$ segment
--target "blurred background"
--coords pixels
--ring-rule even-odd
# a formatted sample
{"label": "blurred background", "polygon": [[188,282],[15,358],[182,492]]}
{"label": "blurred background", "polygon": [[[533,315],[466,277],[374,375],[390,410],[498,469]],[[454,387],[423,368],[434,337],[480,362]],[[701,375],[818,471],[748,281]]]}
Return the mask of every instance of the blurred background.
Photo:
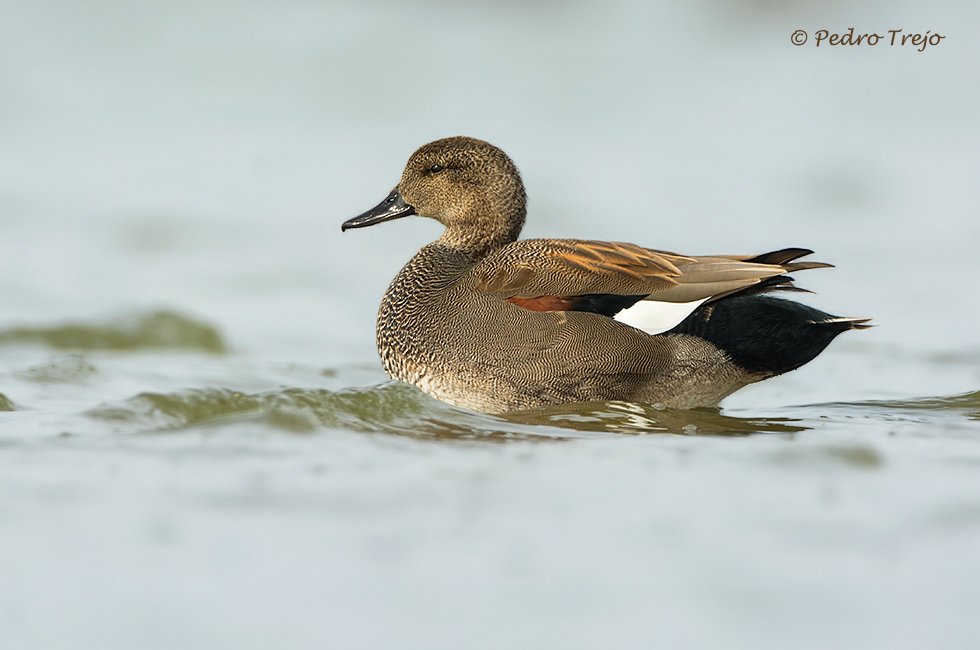
{"label": "blurred background", "polygon": [[[0,11],[0,402],[0,517],[7,521],[0,581],[0,632],[21,647],[549,647],[649,647],[656,641],[689,647],[964,647],[975,638],[979,587],[976,423],[979,419],[980,223],[980,6],[972,2],[762,0],[669,2],[371,0],[130,3],[34,0],[4,3]],[[376,308],[389,281],[417,249],[440,235],[438,223],[409,219],[341,235],[340,223],[378,203],[395,184],[409,155],[428,140],[470,135],[502,147],[521,169],[530,200],[525,237],[592,237],[693,254],[749,254],[791,246],[809,247],[837,269],[804,273],[798,283],[818,293],[802,300],[837,315],[875,317],[876,329],[844,336],[805,369],[730,397],[725,413],[742,417],[796,418],[820,435],[749,438],[744,444],[680,438],[471,448],[371,435],[379,427],[358,410],[254,420],[290,388],[341,392],[384,382],[373,343]],[[406,431],[445,426],[531,436],[534,430],[445,409],[412,393]],[[885,34],[876,46],[815,46],[816,31],[844,32]],[[946,37],[925,50],[888,42],[894,29]],[[863,410],[809,406],[826,402],[864,403]],[[258,406],[235,406],[242,395],[265,395]],[[283,436],[283,428],[321,435]]]}
{"label": "blurred background", "polygon": [[[753,252],[788,246],[808,246],[840,270],[808,275],[802,283],[818,291],[817,305],[834,313],[876,317],[884,326],[863,339],[945,349],[951,341],[974,340],[980,303],[961,290],[972,279],[978,230],[977,44],[966,28],[979,23],[973,3],[700,1],[683,7],[648,2],[276,2],[134,4],[45,2],[7,4],[0,33],[0,206],[3,223],[3,320],[24,323],[162,306],[189,311],[220,325],[235,344],[265,347],[295,336],[322,364],[371,356],[374,310],[389,280],[418,247],[438,236],[438,225],[411,220],[342,236],[338,224],[386,196],[414,148],[439,137],[464,134],[492,141],[513,156],[524,174],[531,202],[526,236],[583,237],[630,241],[682,253]],[[947,37],[935,47],[813,45],[817,29],[845,32],[940,32]],[[797,28],[812,34],[802,47],[789,41]]]}

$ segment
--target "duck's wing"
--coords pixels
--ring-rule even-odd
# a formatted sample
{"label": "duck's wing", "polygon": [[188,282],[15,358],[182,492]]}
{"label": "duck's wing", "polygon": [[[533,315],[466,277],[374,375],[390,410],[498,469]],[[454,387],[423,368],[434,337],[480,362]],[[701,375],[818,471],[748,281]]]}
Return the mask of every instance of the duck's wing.
{"label": "duck's wing", "polygon": [[648,249],[632,244],[600,241],[535,239],[514,242],[492,253],[468,271],[467,278],[473,288],[537,311],[582,310],[582,298],[601,303],[612,302],[611,309],[585,309],[611,315],[641,300],[688,303],[722,297],[758,285],[792,287],[790,278],[784,277],[787,272],[830,265],[793,261],[812,252],[806,249],[790,249],[754,256],[683,256],[668,252]]}
{"label": "duck's wing", "polygon": [[662,292],[649,295],[646,300],[680,303],[714,300],[736,293],[761,293],[777,289],[797,291],[807,291],[794,286],[793,279],[786,274],[804,270],[822,268],[832,268],[831,264],[812,261],[796,261],[800,258],[813,254],[812,250],[801,248],[787,248],[753,256],[715,255],[711,256],[691,256],[691,262],[678,264],[681,273],[677,286]]}
{"label": "duck's wing", "polygon": [[642,248],[633,244],[580,240],[531,239],[514,242],[490,254],[469,271],[470,278],[478,290],[506,299],[514,298],[525,299],[553,296],[557,297],[598,294],[646,296],[676,286],[681,273],[676,264],[680,261],[690,262],[694,259]]}

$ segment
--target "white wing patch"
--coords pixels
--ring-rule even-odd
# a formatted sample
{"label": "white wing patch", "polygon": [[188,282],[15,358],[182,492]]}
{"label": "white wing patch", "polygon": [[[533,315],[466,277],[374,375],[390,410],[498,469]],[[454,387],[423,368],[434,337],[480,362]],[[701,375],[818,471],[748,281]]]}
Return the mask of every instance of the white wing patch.
{"label": "white wing patch", "polygon": [[680,323],[708,298],[695,301],[680,303],[665,302],[649,300],[641,300],[631,307],[619,312],[614,319],[651,334],[658,334],[671,329]]}

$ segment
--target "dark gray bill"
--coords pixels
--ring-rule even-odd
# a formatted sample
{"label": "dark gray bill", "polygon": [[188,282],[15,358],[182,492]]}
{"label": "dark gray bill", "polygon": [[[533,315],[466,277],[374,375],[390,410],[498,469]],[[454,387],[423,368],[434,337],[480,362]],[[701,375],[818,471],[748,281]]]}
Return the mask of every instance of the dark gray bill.
{"label": "dark gray bill", "polygon": [[358,228],[370,226],[379,223],[415,214],[414,207],[406,203],[396,187],[380,204],[364,213],[343,223],[342,231],[353,228]]}

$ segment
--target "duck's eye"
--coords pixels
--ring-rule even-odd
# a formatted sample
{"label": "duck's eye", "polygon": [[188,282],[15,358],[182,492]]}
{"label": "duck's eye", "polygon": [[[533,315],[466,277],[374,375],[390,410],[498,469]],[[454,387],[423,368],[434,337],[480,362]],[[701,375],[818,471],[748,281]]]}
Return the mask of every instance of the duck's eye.
{"label": "duck's eye", "polygon": [[435,164],[430,167],[428,171],[431,173],[435,174],[440,172],[444,170],[443,166],[439,164]]}

